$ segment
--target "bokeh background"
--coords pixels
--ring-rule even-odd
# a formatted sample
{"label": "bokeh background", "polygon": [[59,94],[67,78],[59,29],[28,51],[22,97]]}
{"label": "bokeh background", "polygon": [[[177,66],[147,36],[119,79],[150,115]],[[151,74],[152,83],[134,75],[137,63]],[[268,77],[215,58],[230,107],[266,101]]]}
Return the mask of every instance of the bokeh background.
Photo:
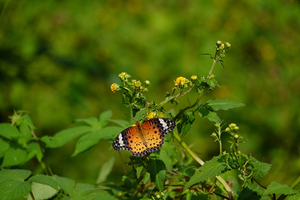
{"label": "bokeh background", "polygon": [[[108,0],[73,1],[75,0],[49,1],[0,0],[0,112],[1,122],[8,122],[14,110],[28,110],[35,125],[37,136],[53,135],[57,132],[72,126],[72,121],[77,118],[98,117],[100,113],[108,109],[112,110],[114,119],[129,119],[124,114],[130,114],[129,110],[122,106],[120,93],[113,94],[109,87],[113,82],[120,83],[117,76],[122,71],[128,72],[135,79],[151,81],[147,96],[148,100],[162,101],[166,92],[172,89],[176,77],[181,76],[188,78],[192,75],[204,76],[208,74],[212,61],[208,56],[202,56],[198,53],[214,53],[216,40],[228,41],[233,47],[224,60],[224,68],[218,63],[214,72],[221,87],[206,95],[202,100],[215,99],[229,99],[246,104],[245,107],[219,113],[225,124],[236,123],[240,128],[239,133],[249,140],[240,148],[244,152],[273,165],[269,174],[262,182],[267,185],[272,181],[289,184],[299,175],[300,161],[299,131],[300,83],[300,2],[295,0],[278,1],[270,0],[248,0],[242,1],[226,0],[200,1],[180,0],[176,1]],[[54,173],[71,178],[77,182],[92,183],[96,181],[100,167],[112,156],[117,154],[112,150],[108,141],[102,141],[94,148],[76,157],[71,157],[75,147],[75,140],[61,148],[47,150],[46,155]],[[215,127],[205,119],[197,117],[195,124],[184,139],[198,154],[204,161],[218,154],[218,146],[210,136]],[[121,182],[122,171],[121,166],[122,162],[117,155],[113,173],[108,179]],[[30,169],[36,173],[43,173],[36,160],[22,167]],[[177,107],[171,106],[166,108],[178,110],[188,103],[184,96]],[[192,103],[195,95],[187,95]],[[123,152],[125,160],[130,153]]]}

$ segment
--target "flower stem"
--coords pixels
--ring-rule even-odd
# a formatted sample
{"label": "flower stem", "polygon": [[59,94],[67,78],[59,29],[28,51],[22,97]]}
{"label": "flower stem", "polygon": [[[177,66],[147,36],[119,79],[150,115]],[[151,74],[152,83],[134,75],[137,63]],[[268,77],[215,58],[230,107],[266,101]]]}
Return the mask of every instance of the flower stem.
{"label": "flower stem", "polygon": [[[173,131],[173,135],[174,137],[180,144],[189,154],[191,156],[198,162],[201,166],[204,165],[204,161],[203,161],[188,147],[185,142],[183,142],[181,138],[178,134],[177,132]],[[234,197],[232,191],[230,187],[226,182],[221,176],[216,176],[216,179],[223,185],[229,196],[229,199],[234,199]]]}

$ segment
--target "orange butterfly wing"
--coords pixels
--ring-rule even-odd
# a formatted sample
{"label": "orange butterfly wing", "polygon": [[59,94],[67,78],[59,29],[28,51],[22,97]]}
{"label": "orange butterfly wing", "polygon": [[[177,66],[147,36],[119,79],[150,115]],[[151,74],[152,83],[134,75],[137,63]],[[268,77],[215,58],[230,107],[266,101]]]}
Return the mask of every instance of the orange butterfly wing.
{"label": "orange butterfly wing", "polygon": [[155,118],[144,122],[144,123],[140,124],[137,122],[135,126],[128,128],[121,132],[116,138],[113,143],[114,150],[118,151],[123,150],[127,150],[131,152],[135,156],[143,156],[149,153],[154,152],[160,149],[164,142],[164,137],[166,134],[174,129],[176,124],[173,120],[164,118]]}

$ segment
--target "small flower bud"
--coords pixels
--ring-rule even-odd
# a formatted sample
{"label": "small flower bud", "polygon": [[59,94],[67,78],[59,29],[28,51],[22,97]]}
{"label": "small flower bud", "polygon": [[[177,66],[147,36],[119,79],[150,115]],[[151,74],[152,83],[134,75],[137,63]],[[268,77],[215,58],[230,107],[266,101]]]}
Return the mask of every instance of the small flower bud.
{"label": "small flower bud", "polygon": [[145,80],[145,85],[148,86],[150,85],[150,81],[149,80]]}
{"label": "small flower bud", "polygon": [[231,123],[229,126],[230,129],[231,127],[231,129],[237,126],[236,125],[235,123]]}
{"label": "small flower bud", "polygon": [[235,139],[238,139],[239,137],[238,133],[237,135],[236,133],[234,136]]}
{"label": "small flower bud", "polygon": [[131,76],[125,72],[121,72],[118,76],[120,79],[124,81],[126,79],[130,78]]}
{"label": "small flower bud", "polygon": [[141,86],[141,82],[140,81],[136,81],[135,83],[135,87],[140,87]]}
{"label": "small flower bud", "polygon": [[195,75],[192,75],[191,78],[192,83],[193,82],[197,80],[199,78]]}
{"label": "small flower bud", "polygon": [[230,128],[228,126],[225,130],[226,132],[230,132]]}
{"label": "small flower bud", "polygon": [[234,128],[235,131],[239,130],[239,128],[240,127],[236,126]]}
{"label": "small flower bud", "polygon": [[231,44],[229,42],[225,42],[225,48],[229,49],[230,47],[231,49]]}
{"label": "small flower bud", "polygon": [[119,85],[118,85],[115,83],[113,83],[110,88],[112,89],[110,90],[114,93],[117,91],[121,90],[120,89]]}

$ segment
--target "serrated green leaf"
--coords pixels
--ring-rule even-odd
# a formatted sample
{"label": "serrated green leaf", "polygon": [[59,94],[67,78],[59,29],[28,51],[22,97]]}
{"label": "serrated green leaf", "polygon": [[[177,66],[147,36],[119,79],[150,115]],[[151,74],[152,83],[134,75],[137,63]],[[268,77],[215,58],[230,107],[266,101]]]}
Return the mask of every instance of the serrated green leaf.
{"label": "serrated green leaf", "polygon": [[33,182],[41,184],[47,185],[58,191],[59,189],[56,179],[55,181],[51,176],[41,175],[36,175],[31,177],[30,176],[29,182]]}
{"label": "serrated green leaf", "polygon": [[137,178],[140,178],[141,172],[143,171],[144,167],[143,166],[139,166],[136,168],[137,174],[136,172]]}
{"label": "serrated green leaf", "polygon": [[27,148],[28,154],[26,160],[28,160],[35,156],[37,157],[38,161],[41,161],[42,159],[43,154],[41,149],[38,143],[34,142],[32,142],[28,144]]}
{"label": "serrated green leaf", "polygon": [[180,118],[180,122],[177,124],[177,128],[178,130],[182,135],[182,137],[184,137],[186,133],[190,130],[191,126],[191,125],[194,121],[195,119],[194,112],[190,111],[189,112],[185,112],[183,116]]}
{"label": "serrated green leaf", "polygon": [[[42,184],[34,182],[32,182],[31,185],[33,195],[36,200],[41,199],[48,199],[54,196],[54,195],[59,191],[54,189],[54,188],[47,185]],[[31,194],[30,196],[29,194],[27,200],[32,200]]]}
{"label": "serrated green leaf", "polygon": [[[101,199],[108,200],[118,200],[118,198],[117,198],[111,194],[107,191],[99,189],[96,189],[92,190],[81,199],[88,200],[97,200],[95,199],[103,200]],[[77,200],[82,200],[80,199],[79,199]]]}
{"label": "serrated green leaf", "polygon": [[199,109],[199,116],[202,117],[206,118],[211,121],[215,123],[221,123],[221,121],[216,112],[213,112],[209,110],[210,109],[205,106],[201,106]]}
{"label": "serrated green leaf", "polygon": [[79,136],[87,133],[93,130],[93,128],[89,126],[82,126],[80,127],[76,127],[64,130],[57,133],[52,137],[46,136],[42,137],[41,140],[45,143],[47,148],[55,148],[63,146],[65,144],[71,140]]}
{"label": "serrated green leaf", "polygon": [[100,139],[112,139],[123,130],[123,128],[115,126],[111,126],[96,130],[90,133],[88,133],[83,136],[77,141],[75,150],[72,156],[75,156],[86,151],[98,143]]}
{"label": "serrated green leaf", "polygon": [[114,156],[111,158],[106,162],[102,165],[100,170],[99,173],[96,183],[98,184],[103,182],[106,181],[106,180],[108,176],[111,172],[115,161],[115,156]]}
{"label": "serrated green leaf", "polygon": [[164,188],[164,184],[166,173],[166,168],[163,162],[163,161],[156,159],[150,159],[147,166],[147,171],[150,173],[151,179],[155,184],[158,189],[158,190],[162,191]]}
{"label": "serrated green leaf", "polygon": [[167,153],[176,159],[176,160],[180,161],[180,158],[177,152],[175,147],[171,142],[165,141],[165,142],[161,149],[163,149],[167,152],[169,152]]}
{"label": "serrated green leaf", "polygon": [[0,139],[0,158],[4,156],[5,153],[10,147],[9,143],[5,141],[1,138]]}
{"label": "serrated green leaf", "polygon": [[217,99],[213,100],[209,100],[206,102],[208,106],[210,106],[214,111],[225,110],[231,109],[243,106],[245,106],[245,104],[232,101],[233,100],[223,99]]}
{"label": "serrated green leaf", "polygon": [[10,140],[14,138],[18,138],[20,135],[20,134],[18,130],[15,126],[10,125],[12,124],[5,123],[1,123],[0,126],[0,136],[4,137],[5,138]]}
{"label": "serrated green leaf", "polygon": [[169,155],[165,148],[161,148],[159,152],[159,155],[156,157],[160,160],[163,161],[165,165],[167,170],[172,170],[173,166],[172,163],[172,159]]}
{"label": "serrated green leaf", "polygon": [[97,118],[93,117],[93,118],[77,119],[75,119],[75,123],[82,123],[86,125],[89,125],[95,128],[101,128],[101,126]]}
{"label": "serrated green leaf", "polygon": [[150,178],[150,173],[148,172],[146,172],[142,181],[143,184],[146,184]]}
{"label": "serrated green leaf", "polygon": [[20,132],[20,136],[18,140],[18,143],[23,145],[28,143],[32,138],[33,137],[28,125],[24,123],[22,123],[19,127]]}
{"label": "serrated green leaf", "polygon": [[273,181],[267,188],[264,193],[264,195],[275,194],[279,194],[290,195],[298,193],[298,191],[291,189],[288,185],[284,184],[286,185],[283,185]]}
{"label": "serrated green leaf", "polygon": [[14,148],[10,148],[5,152],[3,161],[1,165],[1,167],[15,166],[21,164],[25,160],[27,155],[27,151],[23,149],[19,148],[15,149]]}
{"label": "serrated green leaf", "polygon": [[2,181],[0,184],[0,195],[1,199],[15,199],[19,198],[24,197],[30,192],[31,188],[31,186],[29,182],[20,181],[18,180],[9,179]]}
{"label": "serrated green leaf", "polygon": [[102,127],[106,126],[108,124],[109,120],[110,119],[112,115],[112,111],[111,110],[107,110],[107,111],[102,112],[99,117],[99,123],[101,126]]}
{"label": "serrated green leaf", "polygon": [[268,174],[268,173],[270,170],[272,165],[270,164],[266,164],[268,163],[261,162],[254,158],[255,157],[250,156],[249,160],[249,164],[254,165],[250,167],[249,166],[249,170],[251,167],[251,171],[253,171],[253,176],[256,178],[261,178]]}
{"label": "serrated green leaf", "polygon": [[72,199],[75,200],[89,199],[85,197],[92,193],[94,192],[92,191],[96,189],[94,185],[79,183],[77,183],[75,188],[76,188],[73,195]]}
{"label": "serrated green leaf", "polygon": [[226,162],[226,159],[227,155],[220,155],[215,157],[214,157],[210,160],[206,162],[205,163],[205,164],[198,169],[200,170],[195,172],[195,173],[188,182],[185,187],[184,190],[193,185],[200,182],[211,178],[217,176],[230,170],[227,166],[225,162]]}
{"label": "serrated green leaf", "polygon": [[72,197],[73,197],[74,191],[75,193],[75,187],[74,189],[75,184],[74,180],[63,177],[55,176],[53,176],[53,179],[56,180],[57,183],[60,188],[61,186],[62,190],[63,190]]}
{"label": "serrated green leaf", "polygon": [[14,180],[19,181],[23,181],[28,178],[31,174],[31,171],[27,170],[17,169],[12,170],[8,169],[5,169],[0,171],[0,183],[4,181],[5,180],[11,179]]}
{"label": "serrated green leaf", "polygon": [[261,196],[256,193],[256,192],[252,190],[247,187],[246,188],[242,188],[244,189],[240,192],[238,192],[239,195],[238,200],[260,200],[261,198]]}
{"label": "serrated green leaf", "polygon": [[297,194],[290,196],[287,197],[287,200],[299,200],[300,198],[300,193],[297,193]]}

